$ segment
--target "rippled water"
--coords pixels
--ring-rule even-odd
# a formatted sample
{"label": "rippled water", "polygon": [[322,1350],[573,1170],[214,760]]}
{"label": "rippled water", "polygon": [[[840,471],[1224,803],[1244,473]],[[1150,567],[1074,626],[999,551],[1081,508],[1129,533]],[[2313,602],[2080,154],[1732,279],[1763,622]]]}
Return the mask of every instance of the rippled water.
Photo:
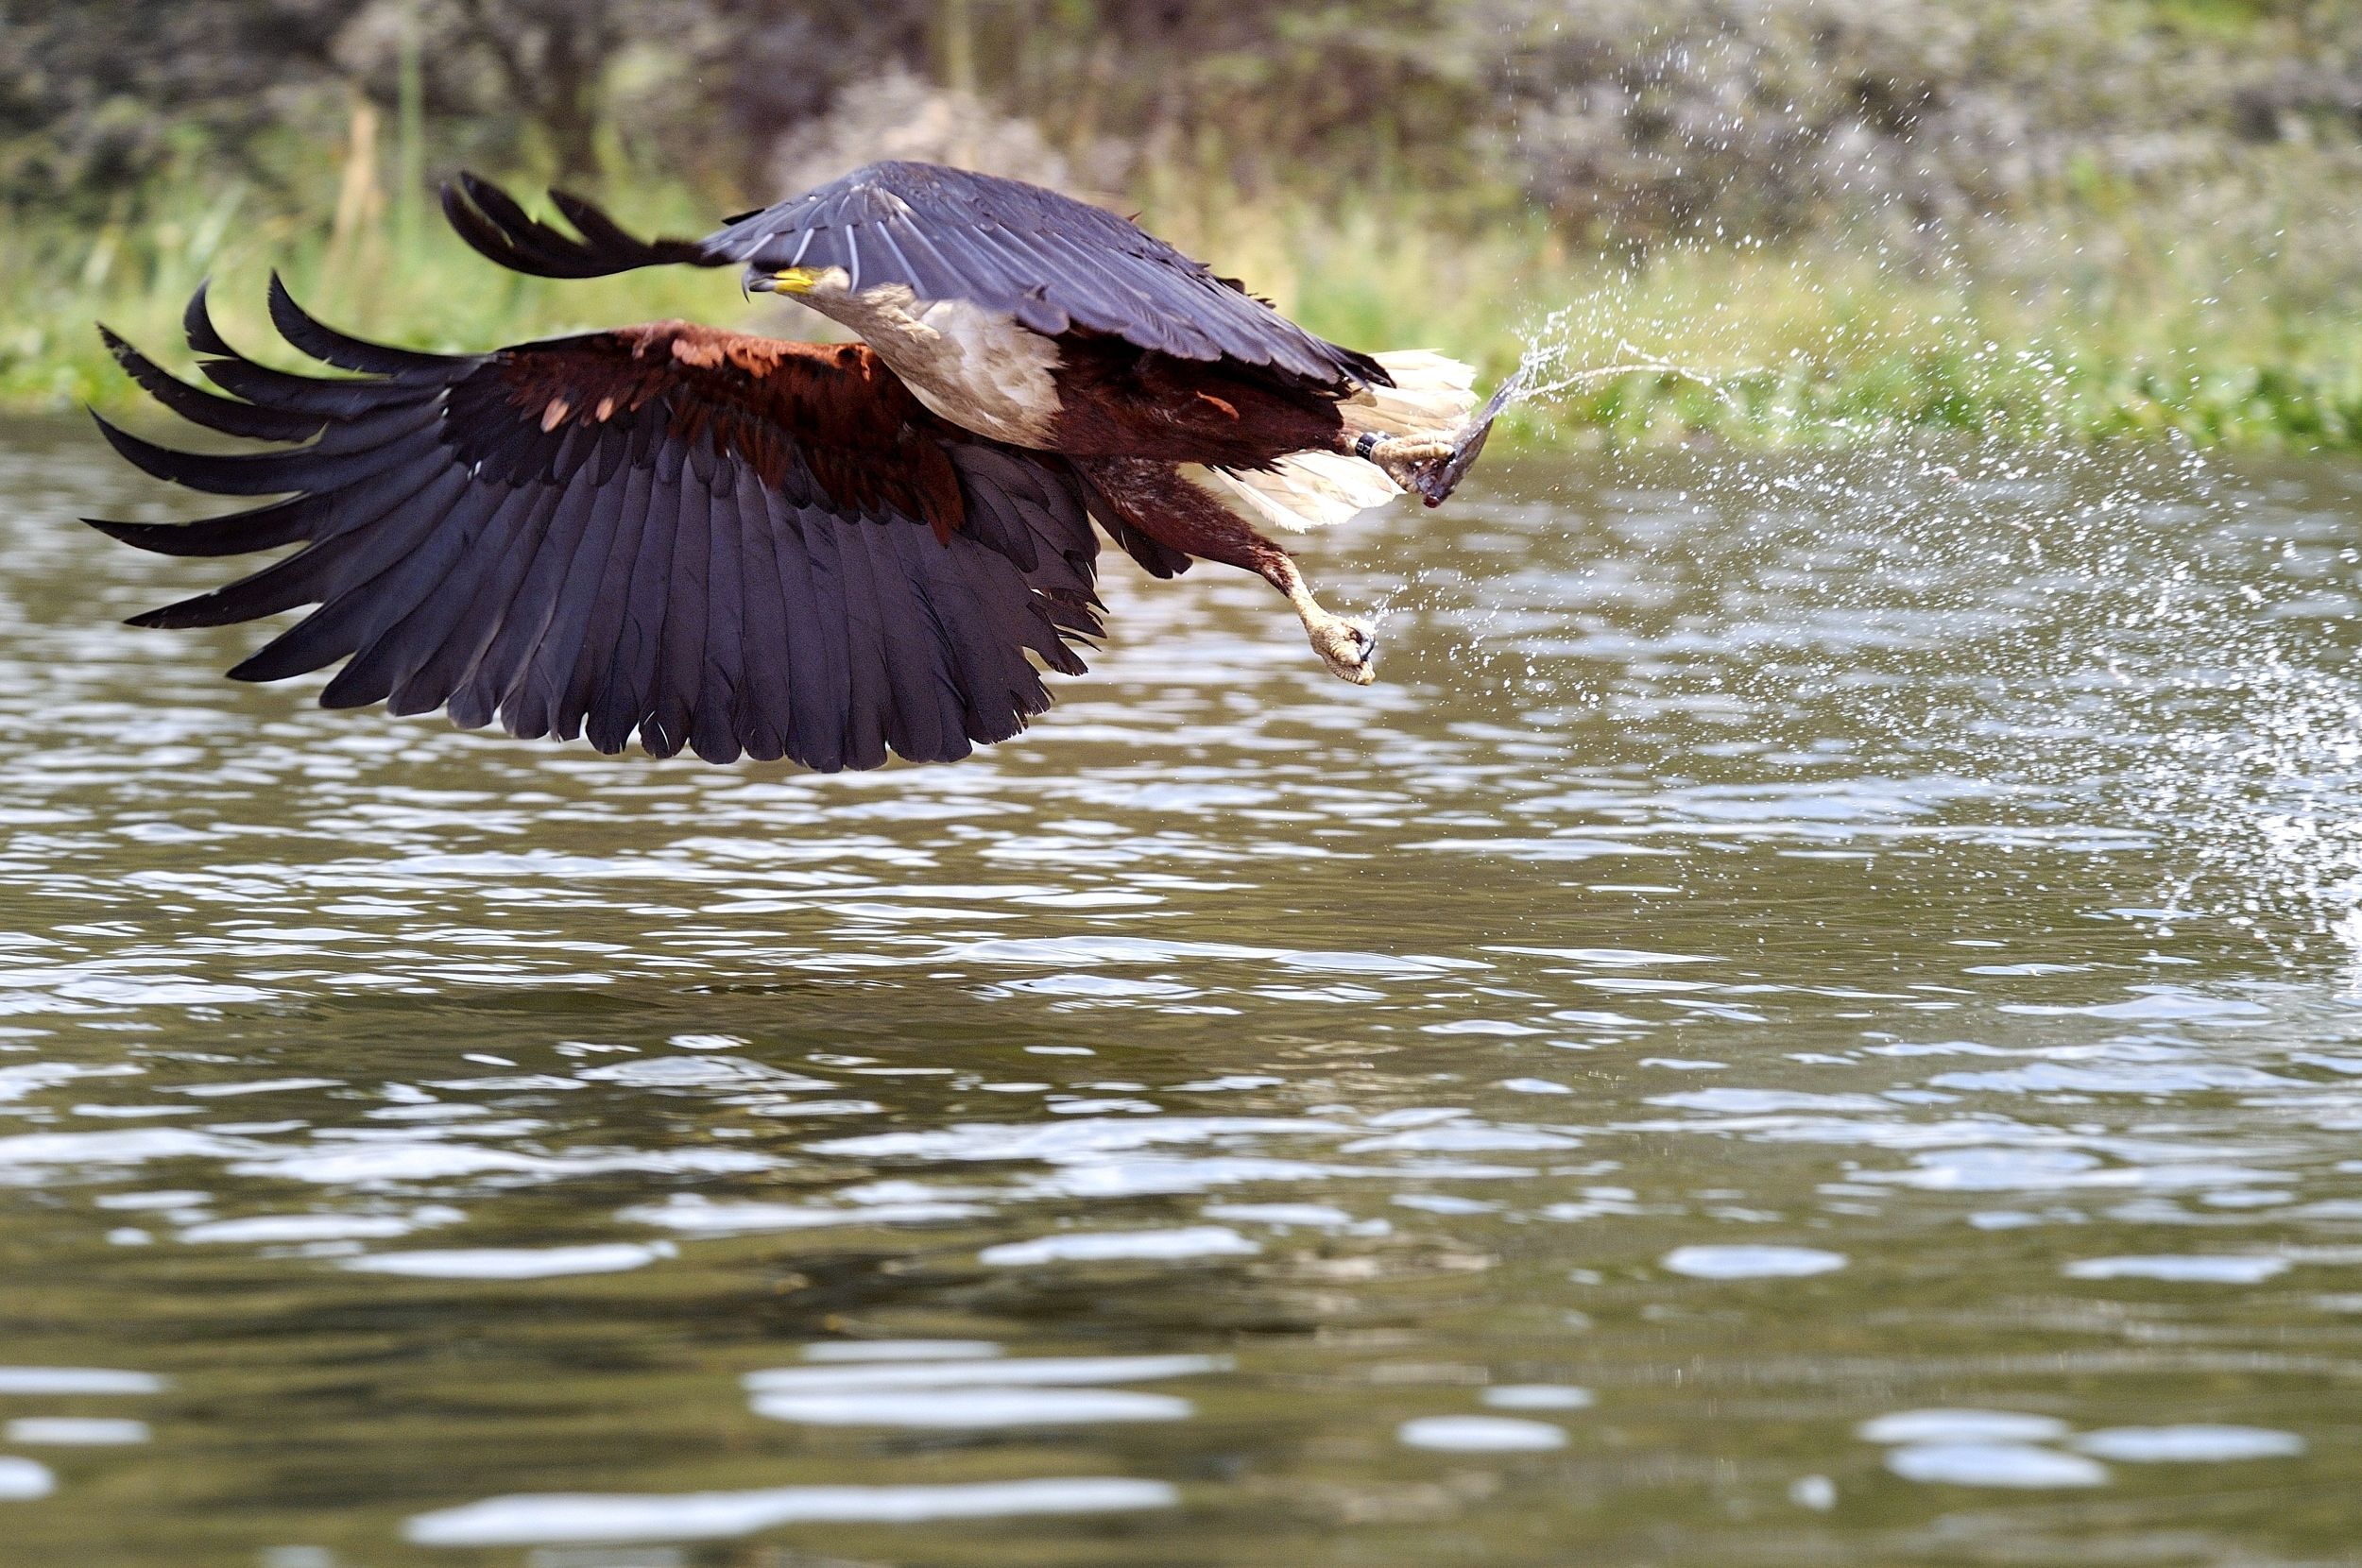
{"label": "rippled water", "polygon": [[218,680],[250,633],[140,634],[114,620],[204,581],[204,565],[134,556],[73,525],[78,512],[184,516],[65,426],[13,430],[5,445],[0,809],[0,1559],[90,1568],[987,1564],[2308,1564],[2362,1562],[2362,687],[2353,668],[2358,469],[1905,450],[1750,459],[1656,454],[1497,469],[1445,514],[1400,511],[1311,552],[1331,603],[1385,606],[1383,682],[1361,691],[1326,677],[1261,586],[1207,570],[1175,586],[1116,576],[1117,641],[1030,737],[966,765],[827,779],[525,745]]}

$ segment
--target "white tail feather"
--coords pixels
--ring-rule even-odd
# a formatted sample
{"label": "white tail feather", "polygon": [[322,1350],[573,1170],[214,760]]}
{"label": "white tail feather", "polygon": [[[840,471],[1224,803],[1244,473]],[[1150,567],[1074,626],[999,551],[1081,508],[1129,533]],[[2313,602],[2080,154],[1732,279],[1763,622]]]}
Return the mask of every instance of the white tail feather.
{"label": "white tail feather", "polygon": [[[1192,469],[1192,474],[1250,521],[1296,533],[1336,525],[1403,492],[1376,464],[1337,452],[1309,451],[1287,455],[1267,469],[1233,473]],[[1475,405],[1473,367],[1427,350],[1401,350],[1375,356],[1397,384],[1363,390],[1340,407],[1347,430],[1395,435],[1449,435],[1464,424]]]}
{"label": "white tail feather", "polygon": [[1476,406],[1473,367],[1426,349],[1383,352],[1374,357],[1395,381],[1394,387],[1368,387],[1340,407],[1348,429],[1392,435],[1448,435],[1463,425]]}
{"label": "white tail feather", "polygon": [[1298,533],[1338,524],[1403,492],[1374,464],[1342,453],[1308,450],[1281,458],[1271,469],[1232,473],[1219,470],[1192,470],[1192,476],[1212,488],[1231,508],[1256,523]]}

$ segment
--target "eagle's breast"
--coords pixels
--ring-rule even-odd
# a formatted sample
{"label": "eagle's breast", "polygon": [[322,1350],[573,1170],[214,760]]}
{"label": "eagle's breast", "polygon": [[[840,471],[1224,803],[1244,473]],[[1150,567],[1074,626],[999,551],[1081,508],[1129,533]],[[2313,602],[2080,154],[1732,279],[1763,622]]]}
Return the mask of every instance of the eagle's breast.
{"label": "eagle's breast", "polygon": [[967,299],[924,300],[902,283],[884,284],[855,291],[844,288],[844,273],[832,267],[801,299],[858,333],[932,412],[957,425],[988,437],[1033,449],[1051,448],[1053,428],[1062,406],[1054,373],[1061,360],[1056,341]]}

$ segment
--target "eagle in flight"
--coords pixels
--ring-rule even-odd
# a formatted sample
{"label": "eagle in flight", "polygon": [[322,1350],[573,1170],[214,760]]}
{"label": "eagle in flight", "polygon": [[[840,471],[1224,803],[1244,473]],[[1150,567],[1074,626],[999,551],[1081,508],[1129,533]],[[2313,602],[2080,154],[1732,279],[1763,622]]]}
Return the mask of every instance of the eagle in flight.
{"label": "eagle in flight", "polygon": [[1074,645],[1100,635],[1093,521],[1152,575],[1170,578],[1200,557],[1259,573],[1286,597],[1330,671],[1360,685],[1374,678],[1372,630],[1321,607],[1290,556],[1258,529],[1322,527],[1409,489],[1438,504],[1472,463],[1510,387],[1473,416],[1469,368],[1428,351],[1365,355],[1313,336],[1230,281],[1113,213],[1022,182],[918,162],[881,162],[694,240],[634,238],[590,203],[553,191],[569,233],[472,176],[445,187],[444,209],[459,234],[492,261],[535,276],[585,279],[654,264],[742,265],[746,288],[789,295],[853,332],[858,344],[803,344],[669,321],[451,356],[355,340],[306,315],[274,277],[269,315],[288,344],[351,377],[300,377],[241,356],[214,326],[200,289],[184,324],[212,392],[178,380],[108,332],[116,359],[163,406],[202,427],[283,450],[217,455],[164,449],[99,420],[114,449],[149,474],[215,494],[285,499],[185,525],[93,521],[115,539],[167,554],[212,557],[301,544],[250,576],[134,619],[148,626],[220,625],[317,605],[230,674],[270,681],[347,660],[321,693],[330,707],[374,704],[620,751],[635,733],[650,754],[790,760],[822,772],[956,758],[1015,734],[1050,704],[1041,671],[1083,672]]}

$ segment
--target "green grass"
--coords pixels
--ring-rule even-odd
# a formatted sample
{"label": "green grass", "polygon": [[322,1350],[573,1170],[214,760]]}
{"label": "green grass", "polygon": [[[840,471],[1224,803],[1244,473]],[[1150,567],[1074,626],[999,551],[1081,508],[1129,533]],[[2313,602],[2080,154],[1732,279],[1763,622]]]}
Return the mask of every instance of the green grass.
{"label": "green grass", "polygon": [[[1366,348],[1434,347],[1504,375],[1538,338],[1559,376],[1641,361],[1682,367],[1582,376],[1560,396],[1519,407],[1506,432],[1520,446],[1710,436],[1752,444],[1833,441],[1891,426],[1931,427],[2044,439],[2183,434],[2205,444],[2362,449],[2362,300],[2334,244],[2314,266],[2268,214],[2246,227],[2198,225],[2199,244],[2137,206],[2093,199],[1981,235],[1940,257],[1885,250],[1865,236],[1828,236],[1782,249],[1672,249],[1636,266],[1578,251],[1539,222],[1477,222],[1413,199],[1342,212],[1267,203],[1163,180],[1143,191],[1145,221],[1269,295],[1316,332]],[[16,285],[0,328],[0,407],[24,411],[128,403],[134,396],[92,331],[100,318],[174,364],[182,303],[209,273],[217,315],[234,340],[261,349],[264,278],[277,265],[307,306],[348,329],[417,347],[472,349],[583,328],[676,315],[797,336],[826,325],[777,300],[744,301],[730,274],[671,268],[581,283],[521,279],[474,257],[422,202],[408,208],[328,172],[316,201],[267,207],[251,188],[189,180],[93,231],[27,220],[0,231],[0,265]],[[622,203],[632,224],[700,232],[705,205],[677,193]],[[2273,237],[2265,248],[2221,237],[2252,230]]]}
{"label": "green grass", "polygon": [[[661,269],[589,281],[558,282],[511,274],[477,257],[446,230],[438,213],[387,212],[373,202],[340,225],[334,201],[294,212],[264,210],[250,188],[229,184],[208,191],[167,192],[141,204],[147,214],[137,223],[115,219],[91,233],[55,225],[17,224],[0,233],[0,268],[17,283],[0,325],[0,408],[48,411],[84,402],[113,408],[138,397],[99,342],[94,324],[101,320],[167,364],[181,363],[180,319],[192,291],[210,277],[214,315],[240,347],[282,365],[302,363],[274,344],[263,312],[267,277],[278,269],[306,308],[349,330],[416,347],[466,350],[599,326],[676,315],[760,328],[765,312],[742,298],[733,276],[685,269]],[[710,227],[697,204],[633,214],[678,232]]]}
{"label": "green grass", "polygon": [[[2112,213],[2061,206],[2050,218],[1987,229],[1941,256],[1886,247],[1868,235],[1828,235],[1779,249],[1723,247],[1671,249],[1633,267],[1572,251],[1545,227],[1496,228],[1478,236],[1417,212],[1275,214],[1217,200],[1155,215],[1163,228],[1239,269],[1315,331],[1361,346],[1441,348],[1503,375],[1531,349],[1546,373],[1575,384],[1517,411],[1511,435],[1525,444],[1716,436],[1754,444],[1835,440],[1891,426],[1937,427],[2039,440],[2182,435],[2206,445],[2362,450],[2362,290],[2335,255],[2347,242],[2321,233],[2327,264],[2286,233],[2295,196],[2196,246],[2141,204]],[[1679,366],[1615,375],[1586,373],[1633,363]],[[2262,228],[2262,244],[2227,237]]]}

